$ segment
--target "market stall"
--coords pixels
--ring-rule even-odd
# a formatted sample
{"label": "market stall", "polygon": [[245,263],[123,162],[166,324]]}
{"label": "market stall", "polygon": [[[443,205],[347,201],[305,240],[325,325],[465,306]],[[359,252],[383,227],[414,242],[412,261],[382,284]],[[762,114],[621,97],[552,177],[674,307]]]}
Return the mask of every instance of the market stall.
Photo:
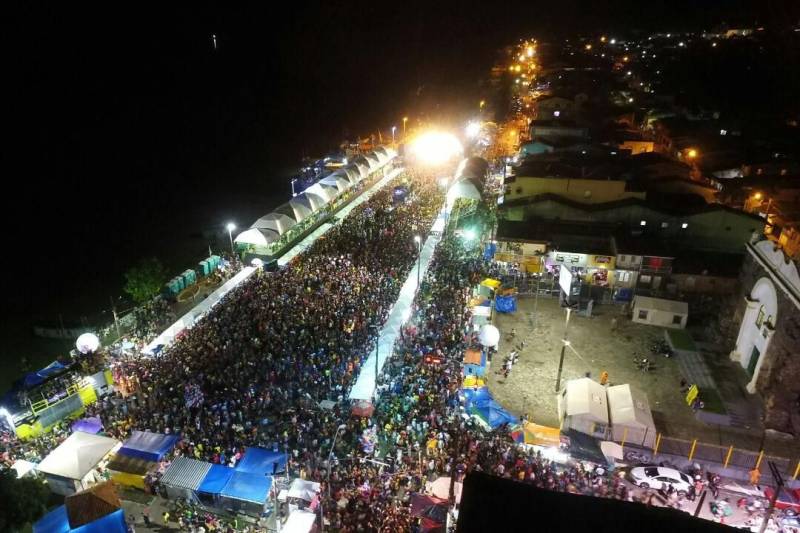
{"label": "market stall", "polygon": [[170,499],[176,499],[183,498],[190,501],[198,501],[197,491],[211,468],[212,464],[184,457],[177,457],[167,469],[161,479],[160,484],[165,488]]}
{"label": "market stall", "polygon": [[82,432],[75,432],[53,451],[39,464],[38,469],[46,478],[52,492],[66,496],[87,488],[100,480],[98,471],[112,451],[121,444],[116,439]]}

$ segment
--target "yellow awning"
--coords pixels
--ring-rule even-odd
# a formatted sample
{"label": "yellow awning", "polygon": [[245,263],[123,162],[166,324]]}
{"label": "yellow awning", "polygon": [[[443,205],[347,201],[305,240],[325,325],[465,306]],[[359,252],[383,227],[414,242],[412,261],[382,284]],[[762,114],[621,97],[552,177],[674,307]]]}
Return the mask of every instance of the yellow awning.
{"label": "yellow awning", "polygon": [[481,283],[482,286],[485,286],[494,289],[496,289],[501,286],[501,281],[495,279],[489,278],[485,278]]}
{"label": "yellow awning", "polygon": [[554,428],[543,426],[528,422],[524,428],[524,438],[526,444],[545,446],[560,446],[560,431],[558,428]]}

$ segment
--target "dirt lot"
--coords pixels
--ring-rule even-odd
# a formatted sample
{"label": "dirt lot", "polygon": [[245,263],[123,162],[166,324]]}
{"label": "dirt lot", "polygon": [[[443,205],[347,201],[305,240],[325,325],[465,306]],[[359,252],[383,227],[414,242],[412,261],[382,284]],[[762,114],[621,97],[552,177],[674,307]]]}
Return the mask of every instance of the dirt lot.
{"label": "dirt lot", "polygon": [[[638,372],[633,361],[636,355],[650,357],[650,347],[654,340],[663,337],[663,329],[634,323],[620,314],[622,307],[608,305],[595,308],[593,317],[588,318],[571,313],[568,337],[571,345],[566,351],[561,387],[566,380],[583,377],[588,373],[591,378],[599,382],[600,373],[607,371],[611,385],[629,383],[647,393],[657,429],[672,436],[688,438],[701,437],[708,441],[716,442],[719,438],[717,431],[697,421],[680,391],[681,374],[674,358],[655,358],[656,369],[648,373]],[[534,298],[519,299],[516,313],[496,315],[495,323],[502,333],[499,351],[489,372],[489,387],[497,400],[516,415],[528,413],[530,419],[540,424],[558,427],[555,383],[565,323],[566,311],[560,307],[557,299],[539,298],[538,313],[534,319]],[[526,342],[516,365],[507,379],[496,373],[502,366],[503,359],[522,339]],[[516,329],[516,339],[508,340],[512,328]],[[616,331],[612,331],[612,321],[615,317],[617,321]]]}

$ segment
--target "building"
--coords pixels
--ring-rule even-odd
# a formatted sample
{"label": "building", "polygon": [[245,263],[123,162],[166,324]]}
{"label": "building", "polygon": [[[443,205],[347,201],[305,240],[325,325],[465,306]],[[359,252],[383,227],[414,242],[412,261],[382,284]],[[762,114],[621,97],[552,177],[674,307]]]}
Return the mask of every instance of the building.
{"label": "building", "polygon": [[542,137],[572,137],[588,139],[589,135],[588,128],[577,125],[574,121],[555,119],[553,120],[533,120],[530,125],[530,135],[531,139],[538,139]]}
{"label": "building", "polygon": [[634,297],[634,304],[632,320],[639,323],[677,329],[685,329],[688,318],[688,304],[684,302],[641,296]]}
{"label": "building", "polygon": [[741,298],[734,312],[734,322],[739,324],[734,347],[730,354],[731,359],[740,363],[751,378],[747,386],[748,392],[760,394],[765,399],[765,428],[800,436],[800,413],[797,406],[800,401],[800,277],[797,266],[774,242],[766,240],[746,244],[747,255],[740,276]]}

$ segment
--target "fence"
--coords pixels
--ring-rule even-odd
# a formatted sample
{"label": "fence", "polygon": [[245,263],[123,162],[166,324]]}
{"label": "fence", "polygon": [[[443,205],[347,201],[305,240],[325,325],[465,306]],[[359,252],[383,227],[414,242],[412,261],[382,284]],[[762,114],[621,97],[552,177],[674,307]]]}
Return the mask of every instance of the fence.
{"label": "fence", "polygon": [[634,448],[651,451],[654,459],[659,455],[669,455],[681,457],[686,457],[688,461],[697,460],[720,464],[724,468],[737,468],[749,471],[756,469],[760,470],[765,460],[774,462],[780,472],[788,478],[797,480],[800,475],[800,460],[768,455],[762,451],[758,452],[737,448],[733,446],[723,446],[700,442],[696,439],[689,440],[663,436],[660,432],[656,438],[655,443],[651,449],[622,441],[623,447]]}

